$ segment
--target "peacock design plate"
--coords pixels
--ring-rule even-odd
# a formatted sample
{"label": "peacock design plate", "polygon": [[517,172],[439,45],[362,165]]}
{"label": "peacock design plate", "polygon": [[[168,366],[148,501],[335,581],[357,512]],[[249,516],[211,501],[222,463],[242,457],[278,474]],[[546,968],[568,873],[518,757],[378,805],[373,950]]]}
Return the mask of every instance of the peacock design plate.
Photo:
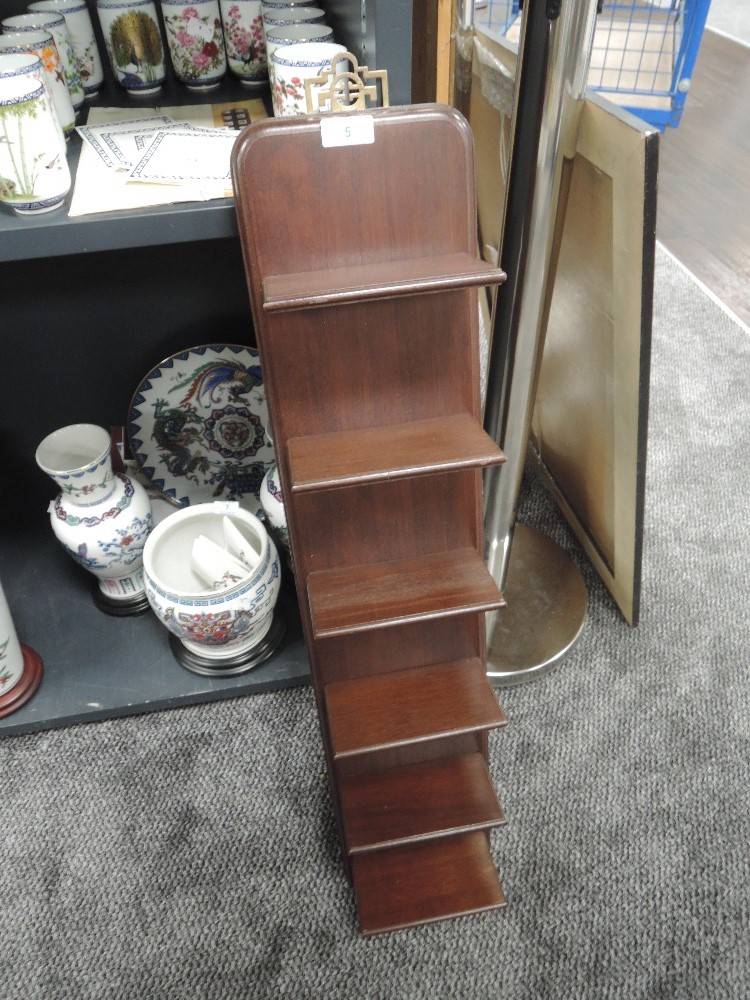
{"label": "peacock design plate", "polygon": [[267,433],[268,417],[262,374],[257,351],[240,345],[215,344],[195,347],[170,356],[148,373],[133,395],[128,416],[128,435],[133,456],[152,485],[182,506],[219,500],[235,500],[252,513],[260,513],[259,491],[264,475],[275,462],[274,448]]}

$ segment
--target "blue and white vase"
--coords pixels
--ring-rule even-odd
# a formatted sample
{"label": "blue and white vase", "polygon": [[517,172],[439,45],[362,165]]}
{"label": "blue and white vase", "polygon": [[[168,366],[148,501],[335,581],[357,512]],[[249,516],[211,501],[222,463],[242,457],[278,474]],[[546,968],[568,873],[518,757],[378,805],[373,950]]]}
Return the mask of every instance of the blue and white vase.
{"label": "blue and white vase", "polygon": [[52,531],[72,558],[98,579],[98,606],[113,614],[133,614],[147,609],[143,569],[143,552],[147,538],[153,527],[151,503],[144,487],[134,479],[113,471],[110,435],[103,428],[89,424],[74,424],[55,430],[41,442],[36,451],[36,463],[60,487],[60,492],[49,508]]}

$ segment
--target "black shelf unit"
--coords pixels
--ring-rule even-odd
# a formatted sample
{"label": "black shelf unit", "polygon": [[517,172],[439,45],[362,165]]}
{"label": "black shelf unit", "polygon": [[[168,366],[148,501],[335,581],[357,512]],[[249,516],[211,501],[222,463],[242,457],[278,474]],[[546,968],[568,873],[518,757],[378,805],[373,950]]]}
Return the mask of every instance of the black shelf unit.
{"label": "black shelf unit", "polygon": [[[282,598],[288,630],[281,650],[267,663],[239,677],[215,679],[197,676],[179,666],[169,650],[168,635],[151,614],[119,621],[96,610],[90,597],[91,578],[65,555],[51,533],[46,510],[55,488],[34,463],[35,447],[48,432],[67,423],[93,422],[105,427],[124,427],[132,394],[146,373],[171,354],[204,343],[255,343],[232,198],[68,218],[69,198],[62,210],[32,219],[22,219],[0,205],[0,314],[4,339],[3,365],[0,369],[0,443],[9,472],[0,491],[6,529],[0,536],[0,575],[21,641],[33,646],[43,657],[45,672],[40,689],[26,706],[0,721],[0,736],[201,702],[309,682],[309,668],[289,572]],[[410,100],[412,0],[378,6],[376,0],[327,0],[324,6],[336,37],[366,65],[389,70],[392,104]],[[137,115],[144,107],[218,103],[262,97],[270,109],[269,90],[245,88],[229,74],[219,89],[201,96],[188,91],[176,81],[167,60],[167,80],[158,98],[146,102],[129,97],[112,79],[92,0],[88,1],[104,65],[105,83],[97,98],[84,104],[83,119],[90,107],[128,107]],[[81,142],[76,134],[69,143],[68,160],[75,177]],[[3,17],[25,11],[25,0],[5,0]]]}
{"label": "black shelf unit", "polygon": [[[289,570],[280,602],[288,628],[280,651],[266,663],[238,677],[214,678],[195,675],[178,664],[169,649],[168,634],[151,613],[119,620],[96,610],[91,597],[92,577],[72,562],[52,535],[46,510],[55,488],[34,463],[35,448],[47,432],[70,422],[92,422],[108,428],[125,426],[132,393],[149,370],[169,355],[204,342],[255,343],[232,199],[161,206],[149,209],[68,218],[69,198],[62,210],[25,220],[0,207],[0,312],[3,334],[3,364],[0,370],[0,445],[10,471],[1,490],[4,528],[0,536],[0,575],[20,640],[36,649],[45,664],[41,686],[28,705],[0,720],[0,737],[308,683],[309,669]],[[157,101],[162,107],[263,98],[268,105],[268,90],[253,91],[230,78],[209,95],[193,95],[169,76]],[[135,101],[113,82],[105,59],[105,83],[96,101],[86,101],[82,116],[93,106],[132,108],[135,116],[156,102]],[[69,164],[74,177],[82,142],[76,134],[68,145]],[[3,15],[22,11],[25,5],[12,3]]]}

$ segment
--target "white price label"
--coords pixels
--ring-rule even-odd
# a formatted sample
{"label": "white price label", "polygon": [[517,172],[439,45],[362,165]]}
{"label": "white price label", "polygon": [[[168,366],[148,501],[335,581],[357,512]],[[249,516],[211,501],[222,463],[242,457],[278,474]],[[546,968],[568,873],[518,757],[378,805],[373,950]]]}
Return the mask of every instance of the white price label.
{"label": "white price label", "polygon": [[359,115],[333,114],[329,117],[322,117],[321,122],[321,137],[323,147],[329,147],[368,144],[374,143],[374,120],[372,115]]}

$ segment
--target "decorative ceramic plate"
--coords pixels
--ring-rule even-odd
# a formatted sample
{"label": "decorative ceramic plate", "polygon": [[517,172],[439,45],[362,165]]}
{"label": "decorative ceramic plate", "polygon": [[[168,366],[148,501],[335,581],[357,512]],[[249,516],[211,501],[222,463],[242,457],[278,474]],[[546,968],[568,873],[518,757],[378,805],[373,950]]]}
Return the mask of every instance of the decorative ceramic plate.
{"label": "decorative ceramic plate", "polygon": [[266,431],[268,416],[261,370],[257,351],[239,345],[216,344],[195,347],[167,358],[147,375],[134,394],[128,417],[128,432],[132,454],[152,485],[183,506],[215,500],[236,500],[254,514],[260,511],[259,491],[265,473],[275,463],[274,450]]}

